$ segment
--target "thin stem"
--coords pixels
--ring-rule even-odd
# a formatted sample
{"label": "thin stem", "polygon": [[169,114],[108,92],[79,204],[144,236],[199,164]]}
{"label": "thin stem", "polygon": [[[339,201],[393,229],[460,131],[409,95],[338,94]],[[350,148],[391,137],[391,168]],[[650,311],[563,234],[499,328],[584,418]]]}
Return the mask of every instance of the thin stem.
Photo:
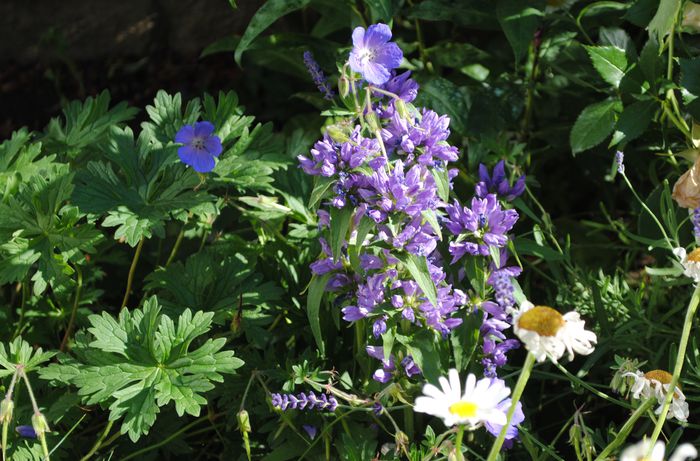
{"label": "thin stem", "polygon": [[455,444],[455,452],[457,461],[464,461],[464,457],[462,451],[462,442],[464,430],[464,426],[460,424],[457,429]]}
{"label": "thin stem", "polygon": [[128,275],[127,281],[127,285],[121,305],[120,309],[124,309],[127,305],[131,290],[136,267],[145,241],[145,237],[142,237],[139,242],[136,248],[135,252],[130,268]]}
{"label": "thin stem", "polygon": [[174,245],[172,249],[166,262],[164,267],[168,267],[175,257],[179,249],[184,236],[185,228],[187,223],[184,223],[177,237]]}
{"label": "thin stem", "polygon": [[651,407],[655,400],[653,399],[647,399],[636,409],[622,427],[612,442],[610,442],[596,458],[595,461],[605,461],[612,452],[624,443],[637,420]]}
{"label": "thin stem", "polygon": [[136,451],[123,458],[122,457],[122,461],[126,461],[137,457],[155,449],[165,445],[176,439],[191,428],[202,422],[207,420],[210,416],[206,415],[195,420],[189,424],[185,426],[179,430],[173,433],[168,437],[161,441],[157,443]]}
{"label": "thin stem", "polygon": [[487,461],[495,461],[499,454],[516,408],[529,378],[535,362],[535,356],[528,352],[526,359],[520,374],[511,398],[511,403],[507,415],[506,423],[504,424],[487,457]]}
{"label": "thin stem", "polygon": [[60,350],[61,352],[65,351],[68,341],[72,333],[75,321],[80,300],[82,285],[83,281],[82,272],[80,269],[78,264],[76,264],[75,269],[77,277],[77,283],[74,301],[71,314],[67,328],[60,346]]}
{"label": "thin stem", "polygon": [[21,284],[21,292],[22,290],[21,300],[20,315],[13,337],[13,339],[19,336],[21,332],[24,321],[26,307],[28,296],[28,279],[25,279]]}
{"label": "thin stem", "polygon": [[101,434],[98,439],[86,455],[81,458],[80,461],[86,461],[92,457],[101,447],[103,442],[111,430],[114,423],[114,421],[108,421],[107,425]]}
{"label": "thin stem", "polygon": [[670,250],[673,250],[674,247],[669,238],[663,226],[656,216],[646,204],[639,196],[629,180],[624,170],[621,174],[625,182],[635,197],[642,207],[651,217],[659,228]]}
{"label": "thin stem", "polygon": [[651,437],[649,446],[650,450],[647,456],[651,455],[651,450],[656,442],[663,428],[680,376],[683,366],[689,338],[692,327],[692,322],[700,300],[700,284],[696,284],[693,294],[688,306],[682,332],[671,382],[670,382],[661,412]]}
{"label": "thin stem", "polygon": [[[3,415],[2,428],[2,460],[5,461],[6,459],[6,448],[7,444],[8,430],[12,417],[12,410],[8,411],[9,414]],[[13,393],[15,385],[17,381],[18,370],[16,369],[15,373],[14,373],[7,391],[6,395],[4,399],[5,407],[11,408],[13,401]]]}
{"label": "thin stem", "polygon": [[[45,430],[48,430],[45,420],[39,409],[32,387],[24,369],[23,365],[17,367],[17,373],[19,373],[27,386],[28,395],[29,395],[33,410],[35,416],[43,421],[41,431],[36,425],[34,426],[41,444],[45,461],[50,461],[50,456],[46,440]],[[32,421],[34,424],[34,417]]]}

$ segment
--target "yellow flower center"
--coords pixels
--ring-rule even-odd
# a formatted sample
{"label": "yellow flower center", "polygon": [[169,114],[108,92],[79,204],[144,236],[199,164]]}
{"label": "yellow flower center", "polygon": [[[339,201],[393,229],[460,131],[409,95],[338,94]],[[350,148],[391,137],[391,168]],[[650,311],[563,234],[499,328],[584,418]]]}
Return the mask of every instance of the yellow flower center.
{"label": "yellow flower center", "polygon": [[[644,377],[649,380],[655,380],[659,382],[663,385],[670,384],[672,380],[672,375],[666,371],[656,369],[658,370],[653,370],[648,372],[644,374]],[[674,398],[680,397],[678,393],[674,391]],[[675,387],[680,388],[680,383]]]}
{"label": "yellow flower center", "polygon": [[691,252],[687,255],[687,260],[692,262],[699,263],[700,263],[700,248],[696,248]]}
{"label": "yellow flower center", "polygon": [[465,401],[460,401],[456,403],[449,406],[450,413],[454,414],[462,418],[470,418],[475,417],[478,407],[476,403]]}
{"label": "yellow flower center", "polygon": [[541,336],[555,336],[559,329],[564,326],[566,322],[561,314],[551,307],[538,305],[523,313],[518,320],[518,325],[520,328],[536,332]]}

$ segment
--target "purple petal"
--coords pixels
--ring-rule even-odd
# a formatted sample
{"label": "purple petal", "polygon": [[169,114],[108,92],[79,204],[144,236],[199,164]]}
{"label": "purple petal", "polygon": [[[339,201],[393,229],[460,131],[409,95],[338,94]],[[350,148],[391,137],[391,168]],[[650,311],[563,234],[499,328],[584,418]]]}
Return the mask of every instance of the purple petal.
{"label": "purple petal", "polygon": [[364,34],[363,41],[365,47],[377,48],[387,43],[391,39],[392,35],[391,29],[387,25],[382,23],[380,23],[369,26],[367,30]]}
{"label": "purple petal", "polygon": [[185,125],[175,134],[175,142],[185,144],[189,144],[193,139],[195,135],[194,127],[190,125]]}
{"label": "purple petal", "polygon": [[209,137],[214,131],[214,126],[211,122],[207,121],[202,121],[200,122],[196,122],[194,126],[194,132],[195,136],[205,137]]}
{"label": "purple petal", "polygon": [[192,167],[196,171],[200,173],[207,173],[214,169],[215,163],[214,157],[207,152],[199,151],[188,146],[183,146],[178,149],[178,154],[182,162]]}
{"label": "purple petal", "polygon": [[221,141],[219,137],[214,135],[209,137],[205,139],[204,146],[205,150],[210,154],[215,157],[217,157],[221,154],[222,150],[222,145]]}
{"label": "purple petal", "polygon": [[364,78],[371,84],[380,85],[384,83],[389,79],[391,74],[387,68],[380,64],[371,62],[368,62],[364,67],[362,65],[361,72]]}

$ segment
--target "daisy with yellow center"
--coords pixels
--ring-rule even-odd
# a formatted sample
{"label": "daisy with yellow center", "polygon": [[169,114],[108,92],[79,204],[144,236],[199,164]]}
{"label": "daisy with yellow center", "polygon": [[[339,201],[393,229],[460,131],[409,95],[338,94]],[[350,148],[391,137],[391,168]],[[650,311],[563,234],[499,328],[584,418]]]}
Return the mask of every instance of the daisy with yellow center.
{"label": "daisy with yellow center", "polygon": [[[672,379],[672,375],[666,371],[662,370],[653,370],[646,373],[639,371],[622,374],[625,377],[631,377],[635,381],[631,388],[632,398],[646,400],[652,398],[658,399],[659,407],[655,410],[656,415],[661,413],[666,394],[669,390]],[[686,399],[679,386],[676,386],[669,411],[669,419],[674,417],[679,421],[686,422],[689,415],[689,409]]]}
{"label": "daisy with yellow center", "polygon": [[[664,443],[659,441],[651,448],[649,440],[645,439],[635,444],[628,447],[623,451],[620,457],[620,461],[664,461],[665,447]],[[691,445],[686,443],[678,446],[674,453],[668,459],[668,461],[684,461],[690,459],[695,459],[697,456],[697,450]]]}
{"label": "daisy with yellow center", "polygon": [[520,309],[513,314],[513,324],[514,332],[524,344],[528,351],[535,357],[538,362],[542,362],[547,358],[556,363],[567,351],[569,360],[573,360],[575,352],[582,355],[587,355],[593,352],[597,339],[595,333],[584,329],[585,324],[577,312],[573,311],[563,315],[551,307],[535,305],[528,301],[521,303]]}
{"label": "daisy with yellow center", "polygon": [[423,388],[423,395],[416,398],[414,407],[414,411],[425,413],[442,418],[446,426],[464,425],[469,429],[474,429],[486,423],[497,425],[506,425],[506,413],[501,404],[510,394],[510,389],[500,380],[492,380],[488,378],[477,380],[474,374],[468,374],[463,393],[459,376],[456,369],[450,369],[448,373],[449,380],[445,377],[439,377],[440,388],[432,384],[426,384]]}
{"label": "daisy with yellow center", "polygon": [[684,275],[693,279],[696,283],[700,281],[700,248],[695,249],[688,254],[683,247],[678,247],[673,250],[673,253],[679,258],[684,269]]}

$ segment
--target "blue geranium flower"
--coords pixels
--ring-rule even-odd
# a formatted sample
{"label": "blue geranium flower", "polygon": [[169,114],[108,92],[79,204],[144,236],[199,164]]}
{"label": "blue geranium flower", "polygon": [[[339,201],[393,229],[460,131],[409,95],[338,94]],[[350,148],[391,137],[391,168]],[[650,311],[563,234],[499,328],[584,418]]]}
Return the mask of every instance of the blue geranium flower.
{"label": "blue geranium flower", "polygon": [[206,173],[212,171],[215,165],[214,158],[219,156],[222,151],[222,146],[221,139],[217,136],[213,134],[214,130],[214,126],[211,122],[205,121],[197,122],[193,125],[186,125],[181,128],[175,136],[175,142],[184,144],[178,150],[178,154],[182,162],[190,166],[196,171],[200,173]]}
{"label": "blue geranium flower", "polygon": [[20,425],[15,428],[16,431],[21,437],[34,439],[38,437],[37,436],[36,432],[33,428],[32,426],[26,425]]}
{"label": "blue geranium flower", "polygon": [[361,74],[364,79],[371,84],[380,85],[384,84],[392,77],[391,70],[399,66],[403,58],[403,53],[396,43],[389,42],[392,36],[391,29],[385,24],[380,23],[369,26],[366,30],[361,27],[355,28],[352,34],[353,48],[350,54],[349,62],[352,70]]}

